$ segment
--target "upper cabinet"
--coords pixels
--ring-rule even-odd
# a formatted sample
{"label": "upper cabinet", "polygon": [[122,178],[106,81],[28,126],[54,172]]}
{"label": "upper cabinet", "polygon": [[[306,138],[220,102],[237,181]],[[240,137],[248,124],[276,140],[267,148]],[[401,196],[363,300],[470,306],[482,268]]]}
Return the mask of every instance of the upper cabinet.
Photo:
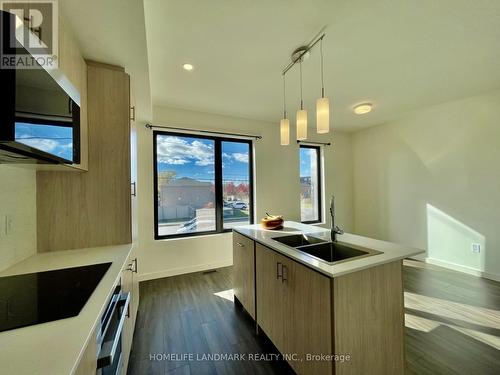
{"label": "upper cabinet", "polygon": [[129,77],[121,67],[88,61],[88,128],[89,144],[88,173],[37,172],[37,239],[39,252],[123,244],[132,243],[131,204],[131,184],[130,100]]}
{"label": "upper cabinet", "polygon": [[82,170],[88,170],[88,132],[87,75],[87,67],[75,37],[65,18],[61,15],[59,21],[59,55],[58,70],[60,71],[61,79],[66,90],[74,90],[80,99],[80,163],[72,165],[75,168]]}
{"label": "upper cabinet", "polygon": [[138,158],[138,141],[135,108],[135,98],[132,86],[130,89],[130,140],[131,168],[130,173],[131,193],[132,199],[131,199],[132,231],[132,239],[135,243],[138,239],[138,204],[137,200],[138,188],[137,182],[138,178],[138,168],[137,164]]}

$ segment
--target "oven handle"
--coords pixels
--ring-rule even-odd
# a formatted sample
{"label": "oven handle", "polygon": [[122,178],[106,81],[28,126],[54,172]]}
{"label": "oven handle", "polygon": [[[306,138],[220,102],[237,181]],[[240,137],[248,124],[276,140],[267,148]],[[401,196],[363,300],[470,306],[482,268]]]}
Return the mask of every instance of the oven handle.
{"label": "oven handle", "polygon": [[104,317],[101,324],[104,327],[100,333],[99,337],[103,338],[104,337],[109,326],[110,320],[111,317],[117,306],[118,300],[119,300],[121,296],[119,293],[121,291],[121,287],[122,286],[118,285],[115,290],[108,307],[103,315]]}
{"label": "oven handle", "polygon": [[123,294],[121,294],[116,304],[116,309],[121,309],[121,313],[120,320],[113,338],[112,344],[104,346],[105,352],[101,350],[98,357],[97,362],[97,369],[105,367],[113,363],[117,348],[118,344],[120,340],[123,329],[124,323],[127,317],[128,309],[130,301],[130,292]]}

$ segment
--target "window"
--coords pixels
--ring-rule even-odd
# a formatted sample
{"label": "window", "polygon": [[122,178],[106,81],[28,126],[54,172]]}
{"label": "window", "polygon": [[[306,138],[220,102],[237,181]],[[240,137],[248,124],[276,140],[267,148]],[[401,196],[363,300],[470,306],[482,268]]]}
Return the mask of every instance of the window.
{"label": "window", "polygon": [[245,140],[202,136],[187,134],[170,133],[154,131],[154,180],[156,202],[155,203],[155,238],[158,239],[230,231],[234,226],[253,223],[252,142]]}
{"label": "window", "polygon": [[301,220],[304,223],[316,223],[321,221],[321,169],[320,146],[312,146],[300,145],[300,180],[301,190],[300,194]]}

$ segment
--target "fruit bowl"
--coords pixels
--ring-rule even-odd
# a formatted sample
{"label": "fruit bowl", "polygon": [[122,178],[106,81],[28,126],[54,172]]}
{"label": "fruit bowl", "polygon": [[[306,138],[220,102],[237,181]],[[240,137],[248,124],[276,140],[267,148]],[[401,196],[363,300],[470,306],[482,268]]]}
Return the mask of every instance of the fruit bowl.
{"label": "fruit bowl", "polygon": [[267,214],[267,216],[261,219],[261,226],[266,229],[275,230],[282,229],[283,227],[283,223],[284,221],[282,216],[280,215],[271,215]]}

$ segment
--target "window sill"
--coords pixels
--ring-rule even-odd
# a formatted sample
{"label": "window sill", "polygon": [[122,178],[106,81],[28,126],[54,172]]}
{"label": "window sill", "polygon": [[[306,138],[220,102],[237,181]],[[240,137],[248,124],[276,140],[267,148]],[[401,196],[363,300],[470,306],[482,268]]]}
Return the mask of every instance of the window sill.
{"label": "window sill", "polygon": [[312,223],[309,225],[320,226],[328,224],[325,222],[318,222],[316,223]]}
{"label": "window sill", "polygon": [[168,242],[172,241],[189,240],[204,238],[209,237],[220,236],[230,234],[233,232],[231,231],[224,231],[226,232],[212,233],[202,234],[198,235],[194,235],[180,236],[169,238],[154,238],[155,243],[156,242]]}

